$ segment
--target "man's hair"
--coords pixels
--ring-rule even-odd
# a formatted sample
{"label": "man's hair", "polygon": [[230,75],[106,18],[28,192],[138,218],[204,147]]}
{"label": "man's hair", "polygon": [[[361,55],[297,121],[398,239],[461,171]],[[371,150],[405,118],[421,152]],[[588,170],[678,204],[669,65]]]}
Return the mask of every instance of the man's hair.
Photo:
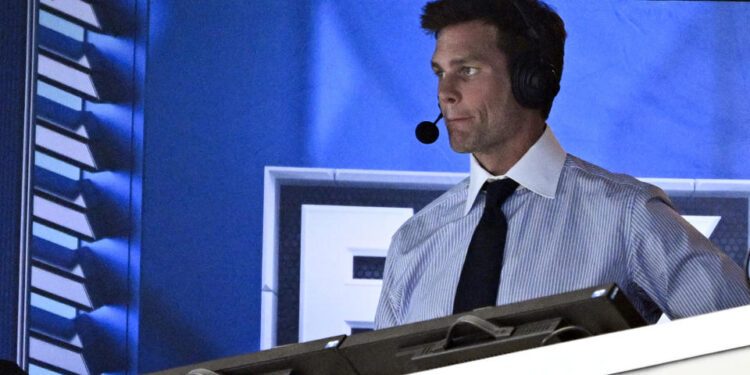
{"label": "man's hair", "polygon": [[[561,77],[563,66],[564,46],[566,35],[564,24],[559,15],[546,4],[537,0],[438,0],[427,3],[424,7],[421,19],[421,27],[437,37],[443,28],[461,23],[478,20],[498,27],[498,47],[508,58],[508,72],[513,68],[509,65],[522,55],[536,49],[543,58],[553,65],[557,74],[558,84]],[[549,102],[541,108],[542,115],[546,119],[553,103]],[[538,35],[538,40],[531,36],[534,32]]]}

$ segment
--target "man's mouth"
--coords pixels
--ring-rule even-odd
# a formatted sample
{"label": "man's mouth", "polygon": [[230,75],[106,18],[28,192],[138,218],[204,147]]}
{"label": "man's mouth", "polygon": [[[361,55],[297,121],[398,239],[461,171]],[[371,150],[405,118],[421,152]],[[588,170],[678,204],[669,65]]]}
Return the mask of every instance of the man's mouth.
{"label": "man's mouth", "polygon": [[460,117],[456,116],[458,117],[450,117],[445,120],[447,125],[452,126],[458,125],[467,122],[472,118],[470,117]]}

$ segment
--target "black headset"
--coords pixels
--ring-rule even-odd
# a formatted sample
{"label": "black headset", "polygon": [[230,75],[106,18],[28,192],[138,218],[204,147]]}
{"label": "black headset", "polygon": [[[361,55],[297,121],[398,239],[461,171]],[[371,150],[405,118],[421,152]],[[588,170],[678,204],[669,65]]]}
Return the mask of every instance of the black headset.
{"label": "black headset", "polygon": [[532,24],[517,0],[510,0],[524,22],[526,33],[533,43],[532,49],[514,59],[511,66],[511,82],[513,95],[519,103],[526,108],[539,109],[550,104],[559,91],[559,73],[543,52],[539,34]]}

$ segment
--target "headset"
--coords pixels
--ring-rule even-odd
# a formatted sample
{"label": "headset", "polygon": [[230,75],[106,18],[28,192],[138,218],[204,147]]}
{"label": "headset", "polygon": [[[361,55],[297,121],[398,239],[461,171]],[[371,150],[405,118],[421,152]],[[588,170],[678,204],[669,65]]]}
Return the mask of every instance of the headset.
{"label": "headset", "polygon": [[[550,104],[559,91],[559,73],[543,52],[541,37],[518,2],[526,0],[509,0],[523,21],[527,37],[532,41],[533,45],[530,50],[515,58],[511,64],[511,85],[513,94],[518,103],[524,107],[532,109],[541,109]],[[438,138],[439,132],[437,122],[443,117],[441,112],[434,122],[424,121],[418,124],[415,133],[420,142],[427,144],[432,143]]]}
{"label": "headset", "polygon": [[511,68],[511,83],[514,96],[519,103],[526,108],[539,109],[551,102],[559,91],[559,74],[554,66],[544,54],[539,34],[520,5],[518,0],[511,0],[512,4],[522,19],[526,28],[527,35],[535,45],[530,50],[514,59]]}

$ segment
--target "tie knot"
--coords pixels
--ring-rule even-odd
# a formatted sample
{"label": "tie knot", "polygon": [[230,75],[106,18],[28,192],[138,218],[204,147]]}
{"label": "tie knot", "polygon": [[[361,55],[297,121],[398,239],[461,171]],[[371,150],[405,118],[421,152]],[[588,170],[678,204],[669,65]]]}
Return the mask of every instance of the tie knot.
{"label": "tie knot", "polygon": [[503,179],[485,183],[487,194],[486,201],[488,206],[500,207],[515,190],[518,186],[517,182],[509,178]]}

